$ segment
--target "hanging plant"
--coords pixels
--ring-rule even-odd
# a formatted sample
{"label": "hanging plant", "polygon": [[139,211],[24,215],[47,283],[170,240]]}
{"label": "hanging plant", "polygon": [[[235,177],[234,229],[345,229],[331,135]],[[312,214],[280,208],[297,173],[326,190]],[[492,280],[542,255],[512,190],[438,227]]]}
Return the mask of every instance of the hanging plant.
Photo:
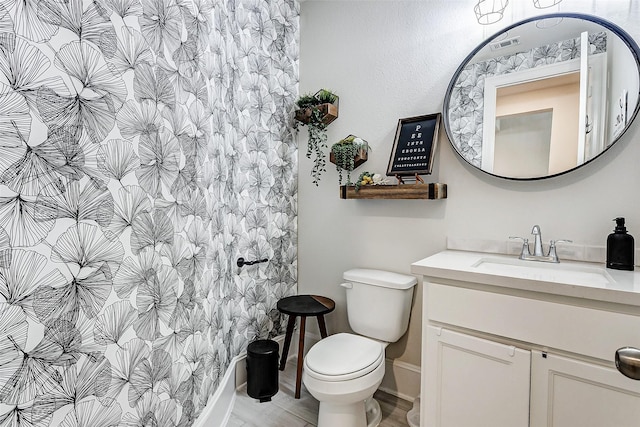
{"label": "hanging plant", "polygon": [[369,146],[367,142],[361,138],[350,134],[349,136],[332,145],[330,157],[330,161],[335,164],[339,175],[339,184],[342,185],[343,179],[343,171],[347,171],[347,181],[346,185],[351,185],[350,173],[357,167],[367,161]]}
{"label": "hanging plant", "polygon": [[313,158],[314,163],[311,173],[314,185],[318,185],[321,175],[326,169],[326,154],[327,142],[326,127],[338,117],[338,96],[327,90],[323,89],[314,94],[307,94],[300,96],[296,102],[298,109],[295,113],[295,118],[294,129],[298,130],[298,126],[307,126],[308,130],[308,142],[306,154],[306,158]]}

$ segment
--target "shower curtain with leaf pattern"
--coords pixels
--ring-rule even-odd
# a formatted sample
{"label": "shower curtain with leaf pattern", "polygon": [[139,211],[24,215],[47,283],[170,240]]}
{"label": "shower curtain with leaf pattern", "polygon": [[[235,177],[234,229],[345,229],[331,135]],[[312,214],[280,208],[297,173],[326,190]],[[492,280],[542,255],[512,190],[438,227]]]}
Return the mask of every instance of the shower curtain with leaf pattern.
{"label": "shower curtain with leaf pattern", "polygon": [[[293,0],[0,0],[0,426],[190,426],[202,411],[231,362],[252,339],[274,337],[284,329],[275,305],[279,298],[296,292],[297,148],[292,137],[289,116],[298,88],[298,4]],[[240,256],[250,259],[268,258],[270,262],[238,270],[234,260]]]}

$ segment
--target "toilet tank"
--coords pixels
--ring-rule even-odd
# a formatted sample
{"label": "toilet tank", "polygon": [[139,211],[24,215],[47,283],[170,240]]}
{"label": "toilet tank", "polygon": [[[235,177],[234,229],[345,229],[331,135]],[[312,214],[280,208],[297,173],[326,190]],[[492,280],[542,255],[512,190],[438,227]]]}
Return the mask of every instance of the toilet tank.
{"label": "toilet tank", "polygon": [[372,269],[352,269],[344,272],[343,277],[345,281],[341,286],[346,288],[348,321],[353,331],[361,335],[387,342],[395,342],[406,332],[410,315],[413,293],[413,289],[418,280],[413,276]]}

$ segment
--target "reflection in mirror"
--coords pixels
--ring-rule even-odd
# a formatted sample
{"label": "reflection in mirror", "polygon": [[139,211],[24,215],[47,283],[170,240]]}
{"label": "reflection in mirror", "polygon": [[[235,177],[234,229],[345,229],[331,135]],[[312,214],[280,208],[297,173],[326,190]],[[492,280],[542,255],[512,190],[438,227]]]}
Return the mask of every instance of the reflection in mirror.
{"label": "reflection in mirror", "polygon": [[484,42],[470,54],[457,70],[449,86],[444,105],[444,124],[451,143],[464,160],[490,174],[513,179],[538,179],[561,174],[579,167],[600,155],[613,144],[628,127],[639,109],[640,76],[637,44],[622,30],[613,24],[591,16],[572,14],[555,14],[530,19],[514,25]]}
{"label": "reflection in mirror", "polygon": [[551,147],[551,127],[553,110],[544,110],[501,116],[496,118],[495,140],[492,170],[496,175],[521,177],[532,176],[540,176],[549,174]]}

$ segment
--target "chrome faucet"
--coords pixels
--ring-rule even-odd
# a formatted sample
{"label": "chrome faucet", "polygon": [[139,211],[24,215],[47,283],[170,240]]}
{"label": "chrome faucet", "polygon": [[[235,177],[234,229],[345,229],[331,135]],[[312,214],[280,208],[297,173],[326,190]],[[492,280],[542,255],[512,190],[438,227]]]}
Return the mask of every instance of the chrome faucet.
{"label": "chrome faucet", "polygon": [[543,256],[542,241],[541,231],[539,225],[534,225],[532,229],[531,234],[534,235],[535,240],[534,243],[534,251],[533,256]]}
{"label": "chrome faucet", "polygon": [[558,240],[550,240],[548,255],[544,255],[542,244],[541,230],[539,225],[534,225],[530,234],[534,235],[534,251],[532,255],[530,251],[528,239],[514,236],[510,236],[510,239],[519,239],[523,241],[523,244],[519,259],[546,262],[558,263],[560,262],[558,257],[556,247],[558,243],[564,243],[562,242],[572,243],[572,241],[564,239]]}

